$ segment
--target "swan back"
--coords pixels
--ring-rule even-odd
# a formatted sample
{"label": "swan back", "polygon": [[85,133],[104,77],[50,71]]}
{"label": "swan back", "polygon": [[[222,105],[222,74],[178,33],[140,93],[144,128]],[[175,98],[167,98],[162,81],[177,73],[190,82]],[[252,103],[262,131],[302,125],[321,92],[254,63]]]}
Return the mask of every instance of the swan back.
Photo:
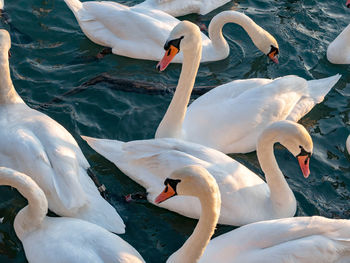
{"label": "swan back", "polygon": [[331,42],[327,50],[327,58],[331,63],[336,64],[350,64],[350,44],[349,46],[350,40],[350,25],[348,25],[335,39],[333,42]]}
{"label": "swan back", "polygon": [[31,178],[24,174],[8,168],[0,167],[0,185],[6,185],[11,186],[17,189],[28,201],[28,206],[19,211],[15,219],[14,226],[17,236],[21,239],[28,233],[40,226],[42,222],[45,217],[48,210],[48,203],[44,193],[38,186]]}

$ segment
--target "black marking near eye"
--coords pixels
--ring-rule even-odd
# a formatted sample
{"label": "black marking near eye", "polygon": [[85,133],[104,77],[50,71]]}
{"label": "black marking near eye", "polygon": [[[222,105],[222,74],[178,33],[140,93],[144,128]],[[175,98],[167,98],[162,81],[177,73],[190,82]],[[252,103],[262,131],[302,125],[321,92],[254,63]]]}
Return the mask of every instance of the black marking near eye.
{"label": "black marking near eye", "polygon": [[171,50],[170,48],[167,53],[167,56],[170,56]]}
{"label": "black marking near eye", "polygon": [[278,55],[279,53],[279,49],[275,47],[272,45],[271,46],[270,52],[266,55],[269,55],[274,52],[276,53],[273,55]]}
{"label": "black marking near eye", "polygon": [[301,151],[297,156],[297,157],[302,156],[307,156],[307,159],[306,157],[304,164],[305,162],[305,166],[311,157],[311,153],[306,151],[300,144],[299,148],[301,149]]}
{"label": "black marking near eye", "polygon": [[164,184],[166,187],[165,191],[164,189],[165,194],[168,190],[168,185],[175,191],[175,195],[177,195],[177,193],[176,188],[178,183],[182,181],[178,179],[172,179],[168,178],[164,181]]}
{"label": "black marking near eye", "polygon": [[170,48],[170,44],[171,45],[175,47],[180,51],[180,44],[181,40],[185,37],[183,36],[179,37],[181,38],[171,40],[166,42],[164,46],[164,49],[167,50]]}

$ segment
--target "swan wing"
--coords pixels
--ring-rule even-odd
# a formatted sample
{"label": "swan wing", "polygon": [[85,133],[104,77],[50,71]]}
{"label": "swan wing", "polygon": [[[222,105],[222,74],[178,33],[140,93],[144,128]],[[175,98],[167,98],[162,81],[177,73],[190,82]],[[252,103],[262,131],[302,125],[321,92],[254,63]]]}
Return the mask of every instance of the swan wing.
{"label": "swan wing", "polygon": [[[95,43],[112,48],[113,53],[134,58],[158,60],[163,56],[163,46],[166,41],[171,30],[180,21],[175,18],[165,13],[155,10],[150,10],[139,7],[130,8],[126,6],[113,2],[104,1],[100,2],[94,1],[83,2],[83,6],[74,13],[84,33]],[[75,0],[65,0],[67,2],[77,1]]]}
{"label": "swan wing", "polygon": [[26,236],[22,241],[26,256],[29,262],[46,263],[48,262],[53,263],[83,263],[92,262],[96,263],[111,262],[140,263],[144,262],[140,254],[128,243],[118,236],[97,225],[79,219],[63,217],[56,218],[46,217],[42,227]]}
{"label": "swan wing", "polygon": [[[171,138],[167,138],[135,141],[124,143],[119,141],[93,138],[82,136],[95,151],[96,151],[112,162],[128,176],[147,189],[148,195],[148,200],[153,203],[156,196],[163,190],[164,186],[163,182],[170,174],[174,170],[190,165],[198,165],[204,167],[213,175],[217,182],[222,193],[222,206],[220,218],[220,222],[225,224],[240,225],[250,220],[255,221],[256,214],[256,208],[253,212],[242,206],[242,202],[251,208],[253,206],[261,207],[269,196],[269,191],[264,182],[255,174],[248,169],[243,165],[224,154],[213,149],[189,142]],[[199,202],[196,198],[184,196],[177,196],[160,204],[159,206],[189,217],[195,218],[199,218],[200,212],[200,206]],[[246,197],[253,193],[253,198]]]}
{"label": "swan wing", "polygon": [[301,262],[347,262],[339,260],[344,256],[349,260],[350,223],[349,220],[335,220],[317,216],[313,217],[306,217],[288,218],[268,221],[264,221],[247,225],[227,233],[211,240],[200,262],[212,262],[211,259],[215,259],[221,262],[245,262],[249,263],[258,262],[284,262],[288,263]]}
{"label": "swan wing", "polygon": [[295,76],[288,76],[270,81],[261,81],[266,85],[259,85],[254,88],[248,85],[249,89],[244,92],[236,94],[232,97],[227,96],[214,100],[210,103],[205,104],[201,102],[188,109],[183,125],[186,139],[217,149],[225,153],[240,152],[244,153],[255,150],[257,139],[261,132],[270,124],[275,121],[286,119],[290,114],[295,106],[307,89],[307,83],[305,79]]}
{"label": "swan wing", "polygon": [[66,209],[73,209],[81,207],[86,202],[86,196],[79,182],[78,173],[78,165],[74,158],[74,154],[70,149],[63,147],[58,147],[54,149],[45,145],[32,131],[23,127],[17,128],[3,130],[2,138],[7,138],[0,141],[0,147],[1,165],[16,169],[31,176],[39,186],[43,189],[49,200],[55,199],[55,203],[58,203]]}

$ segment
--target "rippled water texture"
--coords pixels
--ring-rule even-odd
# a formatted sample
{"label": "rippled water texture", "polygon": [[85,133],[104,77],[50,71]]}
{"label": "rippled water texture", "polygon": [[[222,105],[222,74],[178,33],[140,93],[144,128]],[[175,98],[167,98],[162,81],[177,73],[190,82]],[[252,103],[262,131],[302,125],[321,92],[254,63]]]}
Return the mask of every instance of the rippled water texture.
{"label": "rippled water texture", "polygon": [[[112,202],[126,223],[127,231],[122,237],[132,244],[142,255],[147,262],[165,262],[168,256],[176,250],[192,232],[196,222],[144,202],[128,204],[123,202],[122,195],[144,190],[124,175],[112,164],[89,148],[80,138],[80,133],[95,137],[125,140],[132,140],[152,137],[171,99],[171,93],[167,87],[175,87],[180,71],[180,65],[172,65],[162,74],[155,71],[156,62],[136,60],[114,55],[110,55],[99,61],[93,58],[102,49],[84,36],[71,12],[62,0],[5,0],[7,20],[1,20],[1,26],[10,31],[12,38],[11,74],[14,84],[18,92],[31,107],[36,107],[63,125],[76,139],[101,180],[110,191]],[[255,48],[241,28],[235,25],[226,25],[223,30],[232,51],[226,60],[200,65],[196,86],[216,86],[236,79],[256,77],[273,78],[289,74],[295,74],[310,80],[340,73],[344,76],[328,95],[323,103],[315,107],[301,122],[311,134],[314,141],[314,153],[310,163],[311,175],[308,180],[304,180],[294,157],[281,147],[275,148],[278,162],[298,200],[298,215],[320,215],[337,218],[349,218],[350,159],[345,150],[345,141],[349,131],[350,74],[348,66],[331,65],[326,59],[325,54],[328,45],[350,22],[350,10],[346,9],[344,0],[329,1],[293,0],[243,0],[231,2],[205,16],[191,15],[183,18],[208,25],[212,17],[221,11],[231,9],[244,12],[275,36],[279,43],[281,52],[280,65],[274,65]],[[1,187],[0,198],[0,262],[26,262],[23,249],[13,230],[13,220],[18,210],[27,203],[15,190],[8,187]],[[261,173],[255,153],[233,156],[255,171]],[[150,83],[147,89],[129,90],[114,79],[123,79]],[[219,225],[217,233],[222,233],[233,228]],[[132,5],[141,1],[125,1],[125,5]],[[76,91],[65,96],[59,96],[72,90]],[[156,87],[161,92],[152,92]],[[45,104],[58,96],[52,103]]]}

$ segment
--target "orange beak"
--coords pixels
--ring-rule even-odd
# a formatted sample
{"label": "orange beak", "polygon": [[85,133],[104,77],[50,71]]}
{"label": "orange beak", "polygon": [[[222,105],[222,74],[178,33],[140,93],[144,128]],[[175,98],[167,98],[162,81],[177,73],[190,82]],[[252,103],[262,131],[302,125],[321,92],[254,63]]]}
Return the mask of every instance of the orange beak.
{"label": "orange beak", "polygon": [[346,5],[349,9],[350,7],[350,0],[347,0]]}
{"label": "orange beak", "polygon": [[172,187],[168,184],[167,185],[163,191],[163,192],[158,195],[155,199],[155,203],[158,204],[176,195],[176,193]]}
{"label": "orange beak", "polygon": [[168,50],[167,49],[163,57],[159,63],[157,64],[157,68],[160,72],[161,71],[165,70],[170,63],[179,51],[179,49],[172,45],[171,44]]}
{"label": "orange beak", "polygon": [[268,56],[274,63],[279,64],[278,58],[276,52],[278,51],[276,50],[272,51],[272,52],[268,54]]}
{"label": "orange beak", "polygon": [[304,156],[298,156],[297,158],[304,177],[307,178],[309,177],[310,173],[309,167],[309,163],[310,157],[306,155]]}

